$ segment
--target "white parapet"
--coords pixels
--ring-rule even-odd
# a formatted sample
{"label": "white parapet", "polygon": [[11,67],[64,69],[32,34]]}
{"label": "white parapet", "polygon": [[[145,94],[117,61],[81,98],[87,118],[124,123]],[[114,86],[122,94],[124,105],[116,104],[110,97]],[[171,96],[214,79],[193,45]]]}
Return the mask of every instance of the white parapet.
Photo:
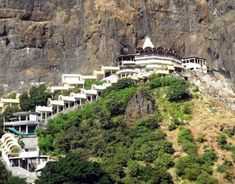
{"label": "white parapet", "polygon": [[108,87],[105,85],[92,85],[91,89],[93,90],[97,90],[100,91],[106,89]]}
{"label": "white parapet", "polygon": [[70,89],[71,88],[67,85],[63,85],[65,86],[51,86],[50,88],[50,92],[53,93],[57,91],[65,91]]}
{"label": "white parapet", "polygon": [[106,81],[106,83],[113,84],[111,83],[116,83],[118,81],[119,77],[116,75],[112,75],[107,77],[103,79],[102,80],[102,81]]}
{"label": "white parapet", "polygon": [[140,73],[140,70],[138,69],[123,69],[121,70],[116,73],[117,75],[124,74],[129,74]]}
{"label": "white parapet", "polygon": [[5,98],[1,98],[1,103],[6,104],[6,103],[13,104],[19,104],[19,99],[15,99]]}
{"label": "white parapet", "polygon": [[101,69],[101,71],[118,71],[121,69],[119,67],[113,66],[102,66]]}
{"label": "white parapet", "polygon": [[72,96],[66,96],[60,95],[58,98],[58,100],[63,101],[74,102],[77,100]]}
{"label": "white parapet", "polygon": [[93,89],[88,90],[84,89],[81,89],[81,93],[89,95],[97,95],[98,94],[97,90],[91,90]]}
{"label": "white parapet", "polygon": [[26,151],[22,152],[19,154],[18,158],[22,158],[23,159],[28,158],[39,157],[39,151],[29,151],[25,152]]}
{"label": "white parapet", "polygon": [[139,55],[135,57],[136,63],[138,65],[143,66],[148,64],[152,64],[167,65],[174,65],[174,63],[181,63],[181,61],[175,58],[166,56],[152,55]]}
{"label": "white parapet", "polygon": [[93,75],[81,75],[81,78],[84,80],[97,80],[97,76]]}
{"label": "white parapet", "polygon": [[52,106],[36,106],[36,112],[40,113],[43,112],[53,112]]}
{"label": "white parapet", "polygon": [[86,97],[87,99],[86,94],[78,93],[71,93],[70,96],[76,99],[86,99]]}
{"label": "white parapet", "polygon": [[82,78],[80,74],[62,74],[62,82],[63,84],[76,85],[84,85],[85,82]]}
{"label": "white parapet", "polygon": [[64,101],[60,100],[55,100],[49,99],[48,101],[49,107],[50,105],[55,106],[64,106]]}

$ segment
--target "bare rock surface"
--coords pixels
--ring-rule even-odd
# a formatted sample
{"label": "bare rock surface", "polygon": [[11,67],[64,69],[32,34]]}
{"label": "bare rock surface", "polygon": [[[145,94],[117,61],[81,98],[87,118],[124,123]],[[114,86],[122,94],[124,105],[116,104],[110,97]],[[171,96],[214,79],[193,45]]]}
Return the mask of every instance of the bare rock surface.
{"label": "bare rock surface", "polygon": [[218,71],[231,80],[235,85],[235,60],[234,49],[235,28],[234,30],[235,19],[234,0],[159,0],[157,1],[151,0],[36,0],[0,0],[0,93],[10,90],[23,88],[24,86],[33,82],[44,82],[57,83],[60,79],[62,73],[73,73],[77,72],[86,73],[90,73],[102,65],[113,65],[115,57],[120,54],[133,52],[137,46],[141,46],[146,35],[151,37],[156,47],[161,46],[178,50],[182,56],[197,56],[206,58],[209,64],[211,71]]}
{"label": "bare rock surface", "polygon": [[127,106],[125,116],[126,122],[128,122],[130,126],[131,125],[138,119],[138,118],[143,117],[154,112],[154,107],[153,103],[149,100],[146,100],[140,92],[137,92],[129,102]]}

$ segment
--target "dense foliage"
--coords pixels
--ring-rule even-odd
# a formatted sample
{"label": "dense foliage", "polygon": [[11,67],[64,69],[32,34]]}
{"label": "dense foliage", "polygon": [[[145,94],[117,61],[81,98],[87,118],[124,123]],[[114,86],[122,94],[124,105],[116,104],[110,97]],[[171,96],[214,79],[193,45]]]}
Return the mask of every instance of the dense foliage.
{"label": "dense foliage", "polygon": [[20,96],[20,106],[22,111],[34,111],[36,106],[39,105],[46,106],[47,104],[48,97],[48,93],[46,91],[46,85],[42,84],[44,85],[37,86],[39,87],[33,86],[29,91],[29,93],[25,92]]}
{"label": "dense foliage", "polygon": [[[79,162],[83,165],[97,164],[98,169],[97,174],[102,173],[106,173],[108,178],[114,183],[131,183],[135,184],[142,183],[170,184],[173,183],[173,178],[167,171],[174,166],[176,170],[177,177],[198,183],[218,183],[211,175],[213,171],[212,167],[217,158],[214,150],[205,150],[203,155],[198,155],[196,144],[190,130],[183,127],[186,121],[191,119],[191,106],[189,90],[187,82],[179,78],[167,77],[161,78],[153,74],[148,83],[141,83],[137,85],[136,82],[130,79],[124,79],[113,85],[102,92],[101,99],[89,104],[86,104],[83,108],[67,114],[61,114],[57,118],[50,120],[46,129],[39,129],[37,132],[39,136],[39,147],[42,152],[54,155],[68,155],[72,150],[75,158],[79,155],[79,160],[73,163]],[[39,180],[36,182],[41,183],[48,181],[56,183],[60,177],[64,183],[73,183],[72,181],[66,180],[65,175],[70,174],[70,178],[79,178],[81,173],[82,168],[73,165],[72,158],[66,157],[56,163],[52,163],[47,166]],[[141,93],[144,98],[153,102],[155,111],[154,113],[138,117],[134,124],[130,125],[126,116],[126,108],[130,100],[136,92]],[[171,143],[166,138],[166,134],[160,129],[161,121],[171,121],[170,130],[175,130],[180,126],[178,138],[178,142],[188,155],[175,160],[173,156],[174,150]],[[90,169],[85,171],[83,177],[88,176],[93,173]],[[176,97],[170,95],[172,90],[176,90]],[[71,168],[71,174],[69,170],[65,168]],[[95,163],[87,162],[91,161]]]}
{"label": "dense foliage", "polygon": [[54,119],[49,121],[47,129],[39,129],[37,133],[40,137],[39,144],[40,150],[54,154],[65,154],[73,150],[84,159],[93,159],[99,161],[102,170],[110,176],[115,182],[123,183],[172,183],[172,179],[166,170],[174,165],[172,155],[174,151],[170,142],[165,139],[165,134],[159,129],[159,124],[162,119],[160,114],[156,111],[156,113],[139,118],[135,125],[130,127],[126,121],[125,116],[126,106],[135,93],[139,90],[134,81],[127,79],[123,79],[111,87],[106,89],[102,94],[103,98],[92,103],[85,105],[82,109],[66,114],[61,115]]}
{"label": "dense foliage", "polygon": [[189,154],[197,154],[197,147],[194,141],[192,134],[190,130],[184,127],[180,127],[179,132],[178,138],[178,142],[182,147],[185,152]]}
{"label": "dense foliage", "polygon": [[112,181],[108,175],[103,171],[98,163],[92,162],[82,161],[77,154],[69,154],[69,155],[57,162],[52,162],[48,163],[46,168],[42,171],[41,175],[37,181],[36,180],[36,184],[46,184],[44,183],[51,184],[65,183],[74,184],[80,183],[99,184],[97,183],[107,184],[112,183]]}

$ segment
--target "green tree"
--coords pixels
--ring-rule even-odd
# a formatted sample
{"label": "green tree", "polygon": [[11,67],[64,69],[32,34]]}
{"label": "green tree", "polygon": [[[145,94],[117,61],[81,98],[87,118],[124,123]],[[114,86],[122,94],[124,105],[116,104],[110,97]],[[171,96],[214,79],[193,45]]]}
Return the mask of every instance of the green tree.
{"label": "green tree", "polygon": [[176,102],[184,100],[188,100],[190,97],[188,87],[189,89],[189,85],[185,83],[186,84],[177,83],[170,86],[170,87],[167,94],[168,99],[173,102]]}
{"label": "green tree", "polygon": [[37,87],[35,86],[31,87],[29,93],[25,92],[20,96],[20,106],[23,111],[34,111],[36,106],[38,105],[45,106],[47,105],[47,102],[49,94],[46,91],[46,84],[45,86],[44,84]]}
{"label": "green tree", "polygon": [[92,162],[82,161],[78,155],[74,153],[75,154],[70,154],[65,157],[57,162],[51,162],[47,164],[47,165],[42,171],[41,175],[37,181],[36,179],[36,184],[60,184],[64,183],[75,184],[79,183],[88,184],[95,184],[100,183],[104,184],[106,183],[108,184],[112,182],[109,176],[105,173],[102,170],[98,163]]}
{"label": "green tree", "polygon": [[27,111],[31,109],[32,108],[31,103],[31,99],[28,94],[27,92],[23,92],[19,98],[20,100],[20,106],[22,111]]}

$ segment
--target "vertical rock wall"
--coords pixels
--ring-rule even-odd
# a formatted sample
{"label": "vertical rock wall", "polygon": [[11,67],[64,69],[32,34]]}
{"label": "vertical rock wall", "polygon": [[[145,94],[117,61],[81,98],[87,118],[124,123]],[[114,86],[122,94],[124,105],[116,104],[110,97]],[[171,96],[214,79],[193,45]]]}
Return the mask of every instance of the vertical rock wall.
{"label": "vertical rock wall", "polygon": [[143,42],[144,37],[148,34],[152,39],[156,46],[172,47],[180,52],[182,56],[197,56],[206,58],[209,64],[211,70],[215,70],[219,71],[234,82],[235,78],[234,43],[234,37],[235,33],[234,28],[234,0],[170,0],[168,1],[162,0],[47,0],[0,0],[0,93],[13,89],[21,89],[27,84],[34,82],[48,82],[55,83],[59,81],[62,73],[70,73],[75,72],[90,73],[101,65],[114,64],[114,60],[117,55],[123,53],[133,52],[136,46],[140,46]]}

